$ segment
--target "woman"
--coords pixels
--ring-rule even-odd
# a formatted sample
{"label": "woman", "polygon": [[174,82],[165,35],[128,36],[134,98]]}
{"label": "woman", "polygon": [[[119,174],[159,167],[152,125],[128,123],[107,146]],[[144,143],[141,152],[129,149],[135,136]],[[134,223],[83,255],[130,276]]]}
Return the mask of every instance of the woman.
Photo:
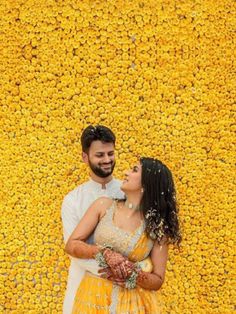
{"label": "woman", "polygon": [[[87,314],[100,313],[98,314],[112,313],[117,314],[130,313],[160,313],[160,306],[156,291],[160,289],[164,280],[168,251],[168,243],[181,243],[175,196],[175,190],[171,172],[161,161],[150,158],[141,158],[140,163],[127,173],[121,188],[126,193],[126,200],[116,201],[106,198],[101,198],[95,201],[88,210],[72,234],[66,245],[66,252],[72,256],[82,258],[95,258],[104,269],[102,278],[91,274],[86,273],[78,289],[74,303],[73,313]],[[89,245],[85,241],[94,231],[94,245]],[[151,263],[148,263],[147,256],[150,256]]]}

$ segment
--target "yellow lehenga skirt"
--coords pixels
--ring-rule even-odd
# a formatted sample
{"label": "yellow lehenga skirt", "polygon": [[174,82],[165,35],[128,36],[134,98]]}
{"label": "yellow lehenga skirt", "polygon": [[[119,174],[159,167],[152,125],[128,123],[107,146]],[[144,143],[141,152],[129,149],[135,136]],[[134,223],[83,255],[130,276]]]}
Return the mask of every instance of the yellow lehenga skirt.
{"label": "yellow lehenga skirt", "polygon": [[[161,313],[161,303],[158,296],[158,292],[144,289],[137,286],[135,289],[128,289],[115,285],[110,281],[89,273],[87,271],[77,291],[72,312],[74,314],[157,314]],[[131,261],[135,262],[144,260],[149,254],[153,245],[153,241],[147,237],[144,231],[144,227],[142,224],[134,233],[128,233],[117,227],[113,223],[113,215],[114,209],[112,206],[109,212],[106,214],[97,227],[94,236],[96,243],[103,244],[111,244],[115,250],[127,256]]]}

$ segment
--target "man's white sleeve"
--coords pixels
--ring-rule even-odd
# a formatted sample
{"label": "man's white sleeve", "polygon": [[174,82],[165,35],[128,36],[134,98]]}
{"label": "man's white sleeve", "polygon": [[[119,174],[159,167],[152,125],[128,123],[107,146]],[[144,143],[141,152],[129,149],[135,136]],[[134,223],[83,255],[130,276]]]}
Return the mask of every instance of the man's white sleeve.
{"label": "man's white sleeve", "polygon": [[[76,204],[75,199],[72,194],[68,194],[64,199],[62,204],[61,213],[62,218],[63,230],[64,242],[66,243],[77,225],[82,217],[78,218],[76,214]],[[97,274],[98,269],[98,265],[96,261],[92,259],[86,259],[72,258],[77,261],[78,265],[85,270],[86,270],[93,273],[93,274]]]}

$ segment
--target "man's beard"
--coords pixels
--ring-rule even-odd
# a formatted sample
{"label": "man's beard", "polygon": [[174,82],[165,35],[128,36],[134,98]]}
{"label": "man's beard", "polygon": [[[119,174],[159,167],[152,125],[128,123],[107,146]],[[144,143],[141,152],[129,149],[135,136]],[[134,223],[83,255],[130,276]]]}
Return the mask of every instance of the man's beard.
{"label": "man's beard", "polygon": [[[101,166],[97,166],[90,162],[92,161],[88,160],[89,165],[91,170],[92,170],[94,174],[98,176],[98,177],[105,178],[111,175],[113,172],[115,165],[115,161],[108,164],[111,165],[111,170],[109,172],[105,171],[101,168],[99,167]],[[107,163],[106,165],[108,165]]]}

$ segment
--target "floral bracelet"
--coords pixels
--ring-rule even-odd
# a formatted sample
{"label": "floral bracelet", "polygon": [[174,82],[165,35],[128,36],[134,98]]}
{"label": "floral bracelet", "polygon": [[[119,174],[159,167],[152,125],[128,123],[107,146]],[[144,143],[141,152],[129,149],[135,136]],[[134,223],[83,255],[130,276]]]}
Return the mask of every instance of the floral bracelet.
{"label": "floral bracelet", "polygon": [[101,251],[96,254],[94,258],[96,258],[94,259],[98,262],[98,266],[103,268],[107,268],[108,266],[108,264],[107,264],[105,259],[103,255],[103,253],[105,250],[106,249],[111,249],[111,250],[113,249],[111,245],[102,245],[104,246],[99,246],[101,247]]}
{"label": "floral bracelet", "polygon": [[140,265],[137,263],[135,263],[135,268],[131,274],[127,280],[126,278],[125,284],[125,288],[130,289],[134,289],[136,287],[137,283],[137,278],[141,269]]}
{"label": "floral bracelet", "polygon": [[107,268],[108,266],[108,264],[107,264],[102,252],[98,252],[95,256],[95,260],[98,262],[98,266],[103,268]]}

